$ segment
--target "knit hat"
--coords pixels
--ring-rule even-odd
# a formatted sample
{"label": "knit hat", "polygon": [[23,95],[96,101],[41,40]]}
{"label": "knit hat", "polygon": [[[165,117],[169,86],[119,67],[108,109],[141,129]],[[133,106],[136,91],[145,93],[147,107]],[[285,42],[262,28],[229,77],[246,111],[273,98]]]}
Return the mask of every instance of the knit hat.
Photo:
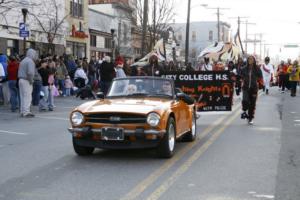
{"label": "knit hat", "polygon": [[119,56],[116,58],[115,64],[118,65],[123,65],[124,64],[124,60],[123,57]]}

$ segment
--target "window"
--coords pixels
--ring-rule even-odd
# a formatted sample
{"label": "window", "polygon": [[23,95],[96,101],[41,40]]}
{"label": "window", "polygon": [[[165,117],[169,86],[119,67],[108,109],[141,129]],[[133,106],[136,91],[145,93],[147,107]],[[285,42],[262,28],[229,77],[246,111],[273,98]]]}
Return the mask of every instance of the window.
{"label": "window", "polygon": [[108,49],[112,48],[112,39],[110,38],[105,38],[105,48],[109,48]]}
{"label": "window", "polygon": [[210,30],[209,33],[209,41],[213,41],[213,31]]}
{"label": "window", "polygon": [[181,32],[178,36],[178,40],[181,41],[182,39],[182,37]]}
{"label": "window", "polygon": [[193,48],[192,51],[191,56],[192,58],[196,58],[196,49]]}
{"label": "window", "polygon": [[192,31],[192,41],[196,41],[196,31]]}
{"label": "window", "polygon": [[82,18],[83,16],[83,0],[71,0],[70,3],[70,14],[74,17]]}
{"label": "window", "polygon": [[97,37],[94,35],[90,35],[90,44],[92,47],[96,47],[97,41]]}

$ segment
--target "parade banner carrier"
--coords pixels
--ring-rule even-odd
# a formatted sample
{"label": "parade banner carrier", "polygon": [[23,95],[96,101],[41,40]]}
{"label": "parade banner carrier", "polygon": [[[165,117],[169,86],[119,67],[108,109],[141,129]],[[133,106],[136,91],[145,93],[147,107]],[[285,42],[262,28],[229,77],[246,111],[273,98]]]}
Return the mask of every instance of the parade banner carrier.
{"label": "parade banner carrier", "polygon": [[230,79],[230,73],[227,71],[209,71],[205,72],[163,72],[162,77],[173,79],[175,83],[175,87],[181,89],[185,93],[196,99],[197,109],[198,112],[209,111],[231,111],[232,107],[233,88],[232,83]]}

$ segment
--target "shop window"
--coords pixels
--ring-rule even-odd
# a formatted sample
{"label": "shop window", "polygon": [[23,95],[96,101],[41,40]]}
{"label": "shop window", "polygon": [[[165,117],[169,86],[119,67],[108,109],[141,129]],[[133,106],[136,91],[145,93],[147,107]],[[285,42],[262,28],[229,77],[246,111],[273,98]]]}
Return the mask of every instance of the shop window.
{"label": "shop window", "polygon": [[90,35],[90,46],[95,47],[96,47],[97,41],[97,37],[94,35]]}
{"label": "shop window", "polygon": [[109,49],[112,48],[112,39],[110,38],[105,38],[105,48]]}

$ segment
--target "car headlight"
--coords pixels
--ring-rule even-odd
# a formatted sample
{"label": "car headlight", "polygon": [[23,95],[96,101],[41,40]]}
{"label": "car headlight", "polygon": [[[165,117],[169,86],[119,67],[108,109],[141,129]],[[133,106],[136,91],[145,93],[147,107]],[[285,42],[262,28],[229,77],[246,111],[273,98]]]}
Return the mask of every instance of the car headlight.
{"label": "car headlight", "polygon": [[83,122],[84,118],[83,114],[79,112],[73,112],[71,116],[71,121],[74,125],[78,126],[79,125]]}
{"label": "car headlight", "polygon": [[147,122],[150,126],[155,127],[159,124],[160,120],[160,116],[158,114],[154,113],[150,113],[147,117]]}

